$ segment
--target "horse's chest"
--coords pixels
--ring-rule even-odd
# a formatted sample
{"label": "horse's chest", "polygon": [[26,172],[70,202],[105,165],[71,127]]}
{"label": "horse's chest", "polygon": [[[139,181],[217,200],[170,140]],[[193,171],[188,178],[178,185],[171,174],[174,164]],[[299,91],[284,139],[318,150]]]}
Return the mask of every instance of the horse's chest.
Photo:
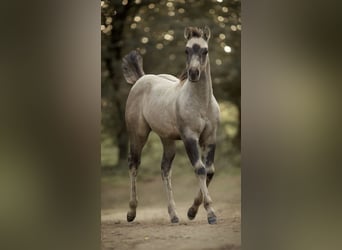
{"label": "horse's chest", "polygon": [[179,122],[178,126],[182,128],[188,128],[192,131],[198,133],[196,134],[201,134],[207,127],[211,127],[211,122],[209,117],[206,112],[201,112],[197,110],[190,110],[188,111],[183,113]]}
{"label": "horse's chest", "polygon": [[213,126],[212,122],[211,121],[208,116],[202,116],[201,119],[201,133],[205,130],[211,129]]}

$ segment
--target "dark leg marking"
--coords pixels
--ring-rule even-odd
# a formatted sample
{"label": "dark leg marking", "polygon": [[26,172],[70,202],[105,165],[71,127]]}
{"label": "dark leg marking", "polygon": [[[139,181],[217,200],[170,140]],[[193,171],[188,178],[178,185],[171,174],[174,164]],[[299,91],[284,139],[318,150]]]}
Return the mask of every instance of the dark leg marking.
{"label": "dark leg marking", "polygon": [[[194,200],[193,204],[188,210],[188,211],[187,215],[190,220],[193,220],[196,216],[198,209],[201,204],[203,200],[203,196],[201,191],[200,190],[197,196]],[[211,166],[212,165],[214,161],[215,149],[216,145],[214,144],[210,144],[207,146],[208,150],[204,158],[203,159],[205,162],[207,168]],[[208,172],[206,176],[206,184],[208,187],[214,175],[214,172]],[[215,223],[216,219],[215,215],[214,214],[210,214],[208,218],[208,222],[211,224]]]}
{"label": "dark leg marking", "polygon": [[[199,159],[199,151],[197,141],[193,139],[185,139],[184,143],[186,148],[186,150],[192,165],[195,167],[195,165]],[[206,170],[204,167],[200,167],[195,169],[195,173],[198,175],[204,175],[206,174]]]}
{"label": "dark leg marking", "polygon": [[200,167],[202,168],[195,169],[195,173],[198,175],[205,175],[206,173],[206,169],[204,167]]}
{"label": "dark leg marking", "polygon": [[170,170],[172,162],[173,162],[175,155],[175,153],[172,153],[172,155],[169,155],[164,152],[162,159],[161,167],[162,171],[162,175],[165,176],[167,176]]}
{"label": "dark leg marking", "polygon": [[134,145],[131,145],[130,150],[129,156],[128,157],[128,161],[129,169],[132,169],[134,167],[138,168],[140,164],[140,162],[141,154],[140,154],[136,152],[135,153]]}
{"label": "dark leg marking", "polygon": [[198,148],[197,141],[191,138],[184,140],[184,144],[186,149],[186,151],[190,160],[191,164],[194,166],[197,161],[199,160],[199,152]]}
{"label": "dark leg marking", "polygon": [[208,151],[206,159],[206,166],[211,166],[213,164],[214,160],[215,150],[216,146],[215,144],[212,144],[208,145],[209,150]]}
{"label": "dark leg marking", "polygon": [[214,175],[214,173],[208,173],[207,176],[206,183],[208,187],[209,185],[209,184],[211,181]]}
{"label": "dark leg marking", "polygon": [[[214,163],[215,150],[216,146],[215,144],[212,144],[208,145],[208,151],[206,161],[206,166],[209,167]],[[211,211],[208,215],[208,223],[211,224],[215,224],[217,223],[217,219],[215,214],[212,212]],[[214,175],[214,172],[210,172],[208,173],[207,174],[206,184],[208,187]],[[210,205],[206,203],[205,202],[204,206],[207,210],[207,207]]]}
{"label": "dark leg marking", "polygon": [[200,206],[195,207],[193,206],[189,208],[187,215],[190,220],[193,220],[195,218],[198,211],[198,207]]}
{"label": "dark leg marking", "polygon": [[[199,159],[199,152],[197,142],[196,140],[190,138],[184,140],[184,144],[189,158],[192,165],[195,166],[196,163]],[[197,213],[198,207],[194,206],[192,206],[188,211],[187,215],[190,220],[194,219]],[[195,168],[195,173],[198,175],[205,175],[206,173],[206,171],[204,167],[196,169]],[[201,204],[202,201],[197,201]]]}
{"label": "dark leg marking", "polygon": [[[206,167],[210,167],[214,162],[215,151],[216,145],[214,144],[209,144],[208,147],[209,150],[208,151],[206,159]],[[207,186],[209,185],[214,175],[214,172],[211,172],[207,173],[207,178],[206,182]]]}

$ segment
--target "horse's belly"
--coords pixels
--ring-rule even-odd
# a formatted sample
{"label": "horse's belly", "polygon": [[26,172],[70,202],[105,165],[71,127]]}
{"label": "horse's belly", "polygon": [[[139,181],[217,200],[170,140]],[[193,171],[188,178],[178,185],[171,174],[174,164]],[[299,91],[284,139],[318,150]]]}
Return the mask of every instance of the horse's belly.
{"label": "horse's belly", "polygon": [[164,121],[161,119],[157,120],[159,121],[148,121],[149,124],[152,130],[153,131],[163,138],[173,139],[175,140],[180,139],[179,131],[178,130],[175,125],[166,121]]}

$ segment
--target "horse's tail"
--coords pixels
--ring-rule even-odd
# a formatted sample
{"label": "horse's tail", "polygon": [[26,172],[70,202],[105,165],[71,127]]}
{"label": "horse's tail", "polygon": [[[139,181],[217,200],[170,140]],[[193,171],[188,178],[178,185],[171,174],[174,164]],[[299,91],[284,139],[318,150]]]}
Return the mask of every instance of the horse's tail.
{"label": "horse's tail", "polygon": [[143,60],[140,54],[135,50],[133,50],[123,58],[122,65],[123,74],[125,78],[128,83],[133,84],[141,77],[145,74],[143,70]]}

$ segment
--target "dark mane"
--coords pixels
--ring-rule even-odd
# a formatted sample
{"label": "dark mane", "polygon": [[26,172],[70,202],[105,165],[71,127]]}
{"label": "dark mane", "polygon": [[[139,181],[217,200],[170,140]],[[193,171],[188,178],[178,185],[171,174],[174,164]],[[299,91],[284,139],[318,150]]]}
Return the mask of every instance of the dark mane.
{"label": "dark mane", "polygon": [[187,70],[189,69],[185,68],[179,76],[179,79],[181,82],[186,80],[188,78],[188,74]]}

